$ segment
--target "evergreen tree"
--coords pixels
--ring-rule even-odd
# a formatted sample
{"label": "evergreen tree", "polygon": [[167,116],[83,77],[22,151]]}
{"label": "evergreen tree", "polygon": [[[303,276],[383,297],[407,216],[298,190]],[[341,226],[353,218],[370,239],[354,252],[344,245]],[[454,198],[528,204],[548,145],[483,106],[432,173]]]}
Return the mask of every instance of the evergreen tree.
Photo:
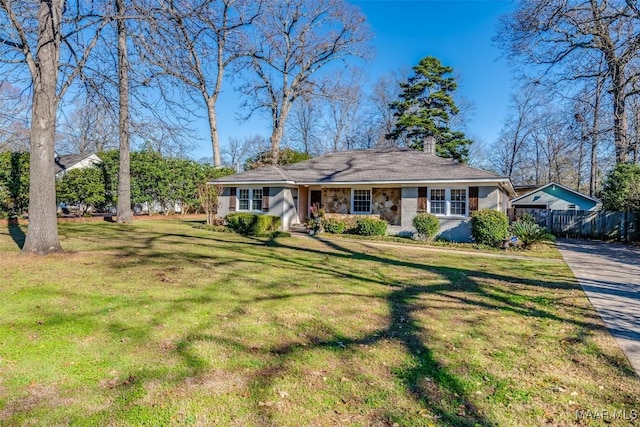
{"label": "evergreen tree", "polygon": [[463,133],[450,128],[451,118],[460,112],[453,99],[453,94],[458,86],[452,74],[453,69],[443,65],[437,58],[428,56],[420,60],[419,64],[413,67],[414,75],[400,85],[402,90],[399,100],[389,104],[397,119],[394,129],[386,137],[393,140],[406,139],[413,148],[422,149],[426,137],[433,136],[436,140],[436,154],[443,157],[449,157],[464,163],[468,157],[468,147],[472,141],[468,140]]}
{"label": "evergreen tree", "polygon": [[627,163],[618,163],[608,175],[605,181],[600,197],[603,203],[604,209],[615,211],[624,211],[640,213],[640,165]]}

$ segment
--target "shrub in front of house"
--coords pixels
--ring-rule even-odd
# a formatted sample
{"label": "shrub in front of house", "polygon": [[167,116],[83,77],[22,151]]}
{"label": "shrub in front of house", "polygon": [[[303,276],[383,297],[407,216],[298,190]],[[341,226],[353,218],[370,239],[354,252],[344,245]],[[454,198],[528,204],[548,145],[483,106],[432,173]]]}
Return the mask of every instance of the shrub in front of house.
{"label": "shrub in front of house", "polygon": [[438,218],[434,215],[429,213],[423,212],[419,212],[414,218],[412,222],[413,225],[416,230],[419,239],[428,241],[433,240],[439,229],[439,222]]}
{"label": "shrub in front of house", "polygon": [[516,221],[511,226],[511,233],[520,240],[524,249],[527,249],[538,243],[555,241],[555,237],[544,228],[534,222],[528,221]]}
{"label": "shrub in front of house", "polygon": [[509,222],[506,214],[492,209],[483,209],[473,213],[471,219],[472,235],[476,243],[496,247],[500,247],[509,234]]}
{"label": "shrub in front of house", "polygon": [[270,215],[262,215],[247,213],[230,213],[225,218],[229,227],[233,230],[240,234],[250,236],[267,236],[276,231],[281,226],[281,220],[279,217]]}
{"label": "shrub in front of house", "polygon": [[368,217],[357,218],[355,228],[353,231],[354,234],[365,236],[382,236],[386,235],[387,229],[387,222],[379,219]]}
{"label": "shrub in front of house", "polygon": [[328,218],[323,218],[322,223],[324,230],[329,233],[336,234],[343,234],[347,228],[345,222],[339,219],[330,217]]}

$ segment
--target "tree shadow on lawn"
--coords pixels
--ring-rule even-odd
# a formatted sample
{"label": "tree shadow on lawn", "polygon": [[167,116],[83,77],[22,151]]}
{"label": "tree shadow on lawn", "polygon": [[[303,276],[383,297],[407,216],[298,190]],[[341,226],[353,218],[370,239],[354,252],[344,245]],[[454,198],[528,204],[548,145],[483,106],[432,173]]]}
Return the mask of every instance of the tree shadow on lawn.
{"label": "tree shadow on lawn", "polygon": [[[269,366],[256,374],[254,380],[262,385],[257,389],[263,389],[282,373],[287,358],[300,351],[308,351],[319,348],[332,348],[354,349],[363,344],[370,345],[382,340],[391,340],[399,343],[408,351],[413,363],[396,373],[407,389],[422,405],[432,411],[444,425],[458,426],[467,425],[493,425],[481,413],[466,395],[464,388],[456,376],[452,374],[434,358],[432,352],[419,337],[425,333],[411,313],[416,309],[414,303],[422,294],[438,292],[449,288],[450,284],[422,286],[393,282],[394,289],[386,298],[390,311],[390,319],[387,327],[376,331],[358,339],[339,337],[331,340],[311,339],[304,346],[299,344],[286,344],[268,351],[279,363]],[[395,264],[399,266],[432,270],[427,266],[388,259],[353,251],[332,243],[324,242],[336,252],[331,255]],[[313,249],[287,246],[277,241],[270,241],[269,246],[321,253],[326,252]],[[373,282],[388,286],[391,284],[385,280],[378,281],[369,277],[347,274],[350,278]],[[270,408],[258,405],[257,409],[261,411],[266,418],[271,419]],[[458,270],[443,271],[436,272],[448,278]],[[290,259],[277,258],[279,262],[296,263]],[[315,266],[314,270],[324,270],[324,266]],[[272,299],[288,298],[286,296],[277,296]],[[259,399],[267,400],[265,396],[258,396]]]}
{"label": "tree shadow on lawn", "polygon": [[[330,251],[290,245],[280,240],[263,242],[271,247],[380,263],[428,271],[446,279],[445,283],[430,285],[422,285],[404,282],[388,277],[377,278],[370,275],[336,271],[329,266],[318,264],[310,266],[308,262],[300,261],[283,253],[271,252],[264,261],[281,264],[283,268],[295,268],[304,271],[326,274],[392,287],[390,293],[385,296],[390,312],[387,326],[359,338],[332,337],[308,337],[305,343],[287,343],[271,348],[246,348],[242,351],[258,351],[268,356],[272,362],[252,375],[254,386],[252,394],[256,410],[260,412],[266,424],[275,425],[273,409],[260,403],[269,399],[265,392],[273,382],[287,370],[287,363],[299,353],[321,349],[330,349],[342,351],[355,351],[360,345],[368,345],[387,340],[398,343],[407,351],[412,362],[394,373],[411,395],[424,407],[437,416],[440,424],[453,426],[476,425],[493,425],[474,404],[460,379],[435,359],[432,351],[422,338],[427,334],[413,313],[420,309],[416,303],[422,295],[437,294],[470,306],[494,310],[503,310],[519,315],[568,323],[586,329],[602,329],[599,318],[591,312],[582,320],[561,317],[541,305],[537,296],[522,297],[520,301],[496,292],[490,292],[478,283],[477,279],[495,280],[551,290],[575,290],[580,289],[575,282],[562,280],[553,282],[526,279],[452,267],[437,266],[393,259],[352,250],[330,241],[322,241]],[[200,367],[205,361],[199,360],[190,350],[191,346],[201,340],[220,340],[212,335],[193,334],[184,339],[180,351],[182,357]],[[311,293],[279,295],[257,298],[253,302],[301,297],[317,293]],[[633,371],[616,363],[621,375],[634,376]],[[229,340],[229,346],[242,347],[240,343]],[[458,295],[462,292],[468,293],[468,297]]]}
{"label": "tree shadow on lawn", "polygon": [[8,230],[11,237],[17,246],[21,249],[24,247],[26,236],[20,225],[14,224],[8,224]]}
{"label": "tree shadow on lawn", "polygon": [[[223,340],[226,344],[245,352],[258,352],[269,357],[270,362],[252,375],[253,388],[251,394],[257,412],[269,424],[275,425],[273,409],[259,403],[266,400],[265,391],[287,368],[287,363],[299,353],[320,349],[355,352],[360,345],[369,345],[385,340],[400,344],[406,351],[412,361],[394,373],[410,393],[420,404],[438,417],[440,424],[454,426],[493,425],[473,403],[460,379],[437,360],[423,338],[426,334],[414,312],[419,309],[416,303],[423,295],[442,295],[472,307],[507,311],[515,314],[568,323],[587,329],[602,329],[599,319],[591,313],[582,320],[563,318],[547,309],[531,296],[516,300],[498,292],[490,292],[478,283],[478,279],[494,280],[539,288],[570,290],[579,289],[578,283],[563,280],[551,282],[517,278],[517,271],[512,275],[501,275],[481,271],[405,261],[350,249],[328,240],[319,240],[326,246],[326,250],[289,243],[288,239],[267,241],[258,239],[229,241],[222,238],[151,232],[151,236],[139,237],[133,245],[119,247],[126,255],[139,258],[130,264],[141,262],[200,262],[212,257],[207,254],[194,254],[186,250],[181,252],[183,238],[188,238],[189,244],[199,241],[216,241],[225,248],[225,263],[232,263],[233,259],[241,255],[246,257],[247,248],[266,246],[276,249],[265,256],[263,252],[257,252],[256,264],[267,263],[281,268],[294,269],[302,274],[319,273],[338,278],[345,278],[363,283],[372,283],[390,288],[390,292],[379,298],[385,298],[390,313],[386,327],[358,338],[316,336],[308,337],[304,344],[288,342],[271,348],[248,347],[229,338]],[[336,270],[334,266],[316,263],[290,256],[298,251],[348,260],[370,262],[430,272],[445,280],[442,284],[424,285],[402,281],[387,275],[379,276],[372,274]],[[198,376],[206,370],[209,364],[192,348],[200,341],[221,341],[222,339],[204,332],[214,325],[210,323],[199,325],[179,339],[174,351],[190,369],[183,376]],[[166,250],[154,251],[156,240],[176,237],[176,246],[169,255]],[[284,299],[309,295],[297,293],[289,295],[277,295],[240,302],[244,304],[257,303],[264,299]],[[621,375],[635,376],[633,371],[617,364]],[[166,316],[179,307],[169,304],[163,312]],[[150,373],[146,376],[138,376],[138,381],[152,380],[154,375]],[[210,304],[210,299],[198,300],[193,303]]]}
{"label": "tree shadow on lawn", "polygon": [[[383,340],[388,340],[400,343],[408,352],[411,362],[394,374],[405,384],[408,392],[439,418],[443,425],[459,426],[480,424],[491,425],[465,395],[464,389],[459,380],[435,360],[430,349],[418,338],[423,331],[411,314],[413,301],[422,294],[446,289],[446,285],[418,286],[405,284],[399,280],[376,279],[369,275],[334,270],[331,266],[313,265],[290,256],[289,250],[297,251],[302,249],[273,241],[254,240],[232,245],[229,249],[238,255],[247,253],[247,246],[269,246],[276,248],[287,249],[286,253],[270,252],[265,260],[263,251],[261,262],[276,262],[284,268],[300,270],[301,274],[320,273],[343,279],[348,279],[365,283],[376,283],[393,289],[386,298],[391,312],[388,326],[358,339],[351,339],[339,336],[329,339],[322,337],[309,337],[306,345],[286,343],[274,348],[262,350],[273,362],[267,367],[256,372],[252,382],[260,385],[253,388],[252,394],[255,400],[255,407],[265,421],[271,419],[270,408],[258,403],[269,399],[260,392],[285,370],[287,361],[298,353],[318,349],[352,349],[364,344],[370,345]],[[201,374],[208,364],[191,349],[195,343],[220,339],[196,332],[188,334],[177,343],[175,351],[191,369],[194,376]],[[138,238],[135,245],[122,248],[129,257],[143,258],[145,262],[161,259],[166,261],[166,253],[151,250],[157,240],[175,234],[158,234],[150,237]],[[396,261],[364,254],[333,245],[330,252],[306,248],[301,250],[315,254],[387,263]],[[193,260],[195,256],[182,253],[177,249],[169,257],[175,261]],[[424,265],[397,261],[397,266],[425,269]],[[436,272],[434,273],[447,277],[458,270]],[[265,299],[284,299],[290,296],[276,295]],[[256,348],[247,348],[242,351],[255,352]],[[114,330],[114,334],[122,333],[119,327]],[[237,349],[241,344],[229,342]],[[351,293],[352,296],[368,296]],[[258,302],[264,299],[258,298],[253,301]],[[170,314],[168,307],[164,314]],[[142,381],[142,376],[136,375]]]}

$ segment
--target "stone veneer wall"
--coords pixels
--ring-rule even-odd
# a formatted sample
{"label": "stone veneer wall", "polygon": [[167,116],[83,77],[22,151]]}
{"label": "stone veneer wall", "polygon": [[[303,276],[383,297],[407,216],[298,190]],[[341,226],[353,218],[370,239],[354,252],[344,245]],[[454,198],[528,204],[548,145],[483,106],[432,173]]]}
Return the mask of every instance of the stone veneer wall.
{"label": "stone veneer wall", "polygon": [[349,214],[351,205],[350,201],[351,193],[351,188],[322,188],[322,206],[325,210],[328,213]]}
{"label": "stone veneer wall", "polygon": [[[386,221],[391,225],[401,225],[401,188],[372,188],[372,214]],[[322,188],[322,206],[328,214],[350,214],[351,202],[351,188]]]}
{"label": "stone veneer wall", "polygon": [[386,221],[391,225],[401,225],[401,188],[372,188],[372,214],[378,214],[380,218]]}

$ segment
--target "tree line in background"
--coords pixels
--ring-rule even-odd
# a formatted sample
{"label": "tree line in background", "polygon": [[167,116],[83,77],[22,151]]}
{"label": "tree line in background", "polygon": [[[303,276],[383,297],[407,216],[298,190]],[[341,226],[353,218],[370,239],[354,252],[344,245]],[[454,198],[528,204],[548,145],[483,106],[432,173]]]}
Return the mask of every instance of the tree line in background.
{"label": "tree line in background", "polygon": [[[348,108],[357,92],[357,84],[350,61],[355,58],[366,59],[371,56],[370,33],[363,14],[357,7],[342,0],[291,1],[269,0],[191,0],[179,3],[149,0],[122,0],[86,2],[0,0],[0,59],[4,64],[3,90],[17,90],[30,97],[29,137],[30,161],[30,224],[22,251],[41,254],[61,250],[55,217],[50,211],[55,202],[55,184],[52,162],[58,135],[63,136],[60,145],[75,146],[80,151],[95,148],[109,148],[117,142],[119,152],[118,223],[131,222],[130,150],[132,139],[137,138],[179,152],[188,146],[188,122],[204,110],[209,122],[214,167],[222,164],[218,132],[216,103],[222,90],[229,85],[225,75],[232,74],[238,88],[244,95],[246,118],[261,112],[271,120],[270,157],[276,164],[287,124],[294,105],[317,99],[334,100],[328,107],[334,135],[334,150],[344,140],[349,148],[355,148],[356,138],[347,129],[353,115]],[[60,114],[73,120],[62,134],[57,134]],[[8,147],[23,144],[18,132],[11,132]],[[75,102],[79,107],[74,113],[66,106]],[[340,73],[333,64],[339,62],[346,71]]]}
{"label": "tree line in background", "polygon": [[[157,207],[160,213],[169,213],[177,203],[181,212],[187,214],[201,211],[200,189],[206,182],[236,172],[228,168],[218,168],[191,160],[168,157],[154,150],[149,149],[131,153],[131,201],[132,205]],[[95,208],[117,206],[119,166],[119,154],[117,150],[108,150],[97,154],[103,162],[90,167],[69,170],[56,178],[56,202]],[[30,156],[28,152],[1,152],[0,157],[0,217],[18,216],[27,211],[29,203],[29,163]]]}
{"label": "tree line in background", "polygon": [[175,157],[187,155],[194,135],[188,124],[200,115],[208,118],[214,166],[223,165],[223,153],[219,142],[216,104],[221,92],[234,87],[244,96],[243,117],[262,114],[271,120],[271,136],[229,140],[226,163],[235,167],[278,161],[283,146],[312,155],[332,150],[401,145],[421,148],[423,137],[436,137],[437,153],[492,168],[520,183],[543,183],[553,180],[595,196],[604,172],[615,163],[638,162],[640,131],[640,31],[638,6],[634,0],[599,1],[595,0],[521,0],[501,22],[496,40],[515,66],[521,65],[522,90],[514,95],[512,111],[498,140],[484,160],[463,133],[465,102],[454,102],[456,84],[452,69],[427,56],[410,71],[395,71],[376,80],[368,94],[363,91],[366,75],[355,61],[370,59],[372,35],[359,8],[342,0],[190,0],[180,3],[148,0],[122,0],[85,2],[0,0],[0,61],[4,62],[0,96],[12,100],[1,117],[0,149],[31,149],[30,223],[23,251],[41,253],[60,250],[55,219],[49,208],[56,202],[53,162],[55,144],[66,151],[85,152],[119,148],[118,222],[130,222],[131,193],[129,151],[132,142]]}
{"label": "tree line in background", "polygon": [[567,1],[543,0],[520,0],[510,14],[502,18],[495,40],[517,70],[522,86],[513,96],[509,115],[499,138],[492,147],[493,156],[487,160],[498,171],[510,177],[516,184],[544,184],[552,180],[596,197],[605,174],[616,164],[640,163],[640,12],[636,0],[571,0]]}
{"label": "tree line in background", "polygon": [[59,113],[66,112],[63,102],[84,100],[83,104],[109,113],[95,116],[96,123],[106,118],[117,121],[119,158],[118,223],[131,221],[130,205],[129,156],[132,129],[136,123],[149,123],[152,135],[159,127],[173,132],[169,135],[179,140],[184,123],[205,104],[210,126],[214,165],[220,166],[220,149],[217,134],[216,106],[225,71],[253,70],[242,76],[243,89],[252,95],[247,99],[249,112],[266,112],[272,119],[271,149],[276,160],[287,115],[295,99],[305,94],[322,93],[323,85],[317,77],[318,71],[334,61],[367,56],[371,37],[357,8],[340,0],[296,1],[260,0],[195,0],[177,3],[140,0],[124,0],[85,2],[0,0],[0,61],[4,62],[2,81],[30,96],[29,138],[30,160],[30,223],[22,252],[44,254],[60,250],[56,219],[50,208],[56,204],[53,162]]}

